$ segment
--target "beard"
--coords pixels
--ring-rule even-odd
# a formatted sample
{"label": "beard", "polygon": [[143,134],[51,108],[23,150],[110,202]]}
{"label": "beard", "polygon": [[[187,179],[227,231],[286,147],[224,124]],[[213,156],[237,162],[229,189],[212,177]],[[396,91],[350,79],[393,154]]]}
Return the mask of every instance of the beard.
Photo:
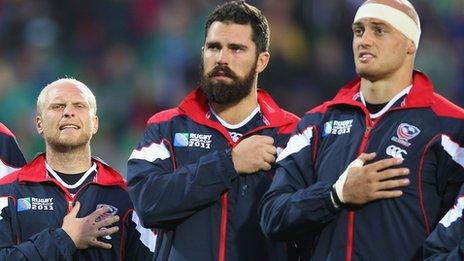
{"label": "beard", "polygon": [[[202,75],[201,87],[209,102],[213,102],[222,105],[232,105],[236,104],[244,98],[249,95],[252,89],[255,78],[255,73],[257,65],[257,61],[256,60],[253,66],[245,76],[241,78],[226,65],[219,65],[215,67],[207,73],[205,73],[203,63],[201,67]],[[228,77],[232,80],[232,84],[214,80],[213,77],[219,75]]]}
{"label": "beard", "polygon": [[89,143],[92,136],[87,134],[82,134],[77,137],[65,137],[57,135],[45,135],[44,133],[44,138],[46,142],[47,145],[54,150],[58,152],[64,153],[66,152],[77,151],[88,146]]}

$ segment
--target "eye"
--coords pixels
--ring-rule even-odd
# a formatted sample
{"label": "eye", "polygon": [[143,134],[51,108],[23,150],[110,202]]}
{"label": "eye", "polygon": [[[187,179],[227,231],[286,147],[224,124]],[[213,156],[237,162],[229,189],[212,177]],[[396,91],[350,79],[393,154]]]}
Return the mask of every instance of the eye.
{"label": "eye", "polygon": [[206,49],[213,51],[217,51],[221,49],[221,46],[219,44],[215,43],[210,43],[212,44],[207,44],[206,47]]}
{"label": "eye", "polygon": [[238,44],[230,44],[228,47],[228,49],[234,53],[241,53],[246,51],[247,50],[247,46],[246,45]]}
{"label": "eye", "polygon": [[49,107],[53,110],[59,110],[64,108],[66,106],[63,104],[53,104]]}
{"label": "eye", "polygon": [[353,29],[353,34],[356,36],[362,36],[362,35],[364,31],[362,28],[358,27],[354,28]]}
{"label": "eye", "polygon": [[234,53],[239,53],[243,51],[244,51],[244,49],[240,47],[233,47],[231,48]]}
{"label": "eye", "polygon": [[384,28],[380,27],[376,27],[375,29],[374,27],[374,31],[377,35],[381,35],[385,34],[386,30],[385,32]]}

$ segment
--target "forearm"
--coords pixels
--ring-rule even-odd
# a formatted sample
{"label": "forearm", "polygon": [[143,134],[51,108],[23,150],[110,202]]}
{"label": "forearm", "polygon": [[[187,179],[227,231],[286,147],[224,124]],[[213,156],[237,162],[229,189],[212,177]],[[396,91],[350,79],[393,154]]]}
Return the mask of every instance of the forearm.
{"label": "forearm", "polygon": [[0,250],[0,259],[3,260],[72,260],[72,256],[76,249],[70,237],[61,229],[46,229],[36,234],[20,244],[16,245],[7,245],[4,241]]}
{"label": "forearm", "polygon": [[297,238],[304,234],[316,231],[327,223],[334,219],[339,211],[333,204],[330,195],[331,185],[318,182],[306,188],[298,190],[294,192],[285,192],[277,190],[267,192],[263,199],[261,207],[261,225],[265,233],[272,238],[282,240],[289,240]]}
{"label": "forearm", "polygon": [[129,179],[129,191],[136,210],[145,226],[152,227],[161,227],[172,223],[195,212],[200,208],[218,200],[221,194],[229,189],[233,180],[237,177],[232,161],[224,151],[216,151],[202,157],[195,163],[180,167],[172,172],[163,171],[155,165],[147,162],[131,160],[129,163],[129,173],[132,173]]}

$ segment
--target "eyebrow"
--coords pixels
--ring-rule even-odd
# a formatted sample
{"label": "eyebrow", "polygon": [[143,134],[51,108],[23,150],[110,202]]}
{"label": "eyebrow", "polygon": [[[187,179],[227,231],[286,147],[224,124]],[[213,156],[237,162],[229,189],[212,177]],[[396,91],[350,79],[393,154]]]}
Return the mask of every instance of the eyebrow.
{"label": "eyebrow", "polygon": [[352,24],[352,28],[367,26],[373,25],[374,26],[386,26],[388,25],[384,22],[378,21],[380,22],[374,21],[370,21],[366,22],[366,24],[362,22],[356,22]]}
{"label": "eyebrow", "polygon": [[245,49],[243,50],[248,49],[248,48],[249,47],[243,44],[233,43],[231,43],[227,45],[229,46],[227,47],[232,48],[234,48]]}
{"label": "eyebrow", "polygon": [[371,22],[372,25],[377,26],[387,26],[387,24],[383,22]]}
{"label": "eyebrow", "polygon": [[[243,44],[237,43],[230,43],[226,45],[228,46],[226,47],[231,48],[237,48],[244,49],[244,50],[248,49],[248,46]],[[216,41],[209,41],[211,42],[206,42],[206,47],[221,47],[223,46],[220,42]]]}
{"label": "eyebrow", "polygon": [[223,45],[216,41],[208,41],[210,42],[206,42],[205,46],[209,47],[214,46],[221,46]]}
{"label": "eyebrow", "polygon": [[356,22],[352,24],[352,28],[359,27],[363,26],[363,23],[359,22]]}

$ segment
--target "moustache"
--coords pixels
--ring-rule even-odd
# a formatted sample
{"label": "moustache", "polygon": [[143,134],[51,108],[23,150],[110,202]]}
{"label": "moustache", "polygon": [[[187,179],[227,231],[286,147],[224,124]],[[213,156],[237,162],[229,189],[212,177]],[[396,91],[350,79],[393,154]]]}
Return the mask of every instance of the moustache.
{"label": "moustache", "polygon": [[225,65],[219,65],[215,67],[207,74],[208,79],[216,76],[225,76],[233,79],[237,79],[237,75],[227,66]]}

